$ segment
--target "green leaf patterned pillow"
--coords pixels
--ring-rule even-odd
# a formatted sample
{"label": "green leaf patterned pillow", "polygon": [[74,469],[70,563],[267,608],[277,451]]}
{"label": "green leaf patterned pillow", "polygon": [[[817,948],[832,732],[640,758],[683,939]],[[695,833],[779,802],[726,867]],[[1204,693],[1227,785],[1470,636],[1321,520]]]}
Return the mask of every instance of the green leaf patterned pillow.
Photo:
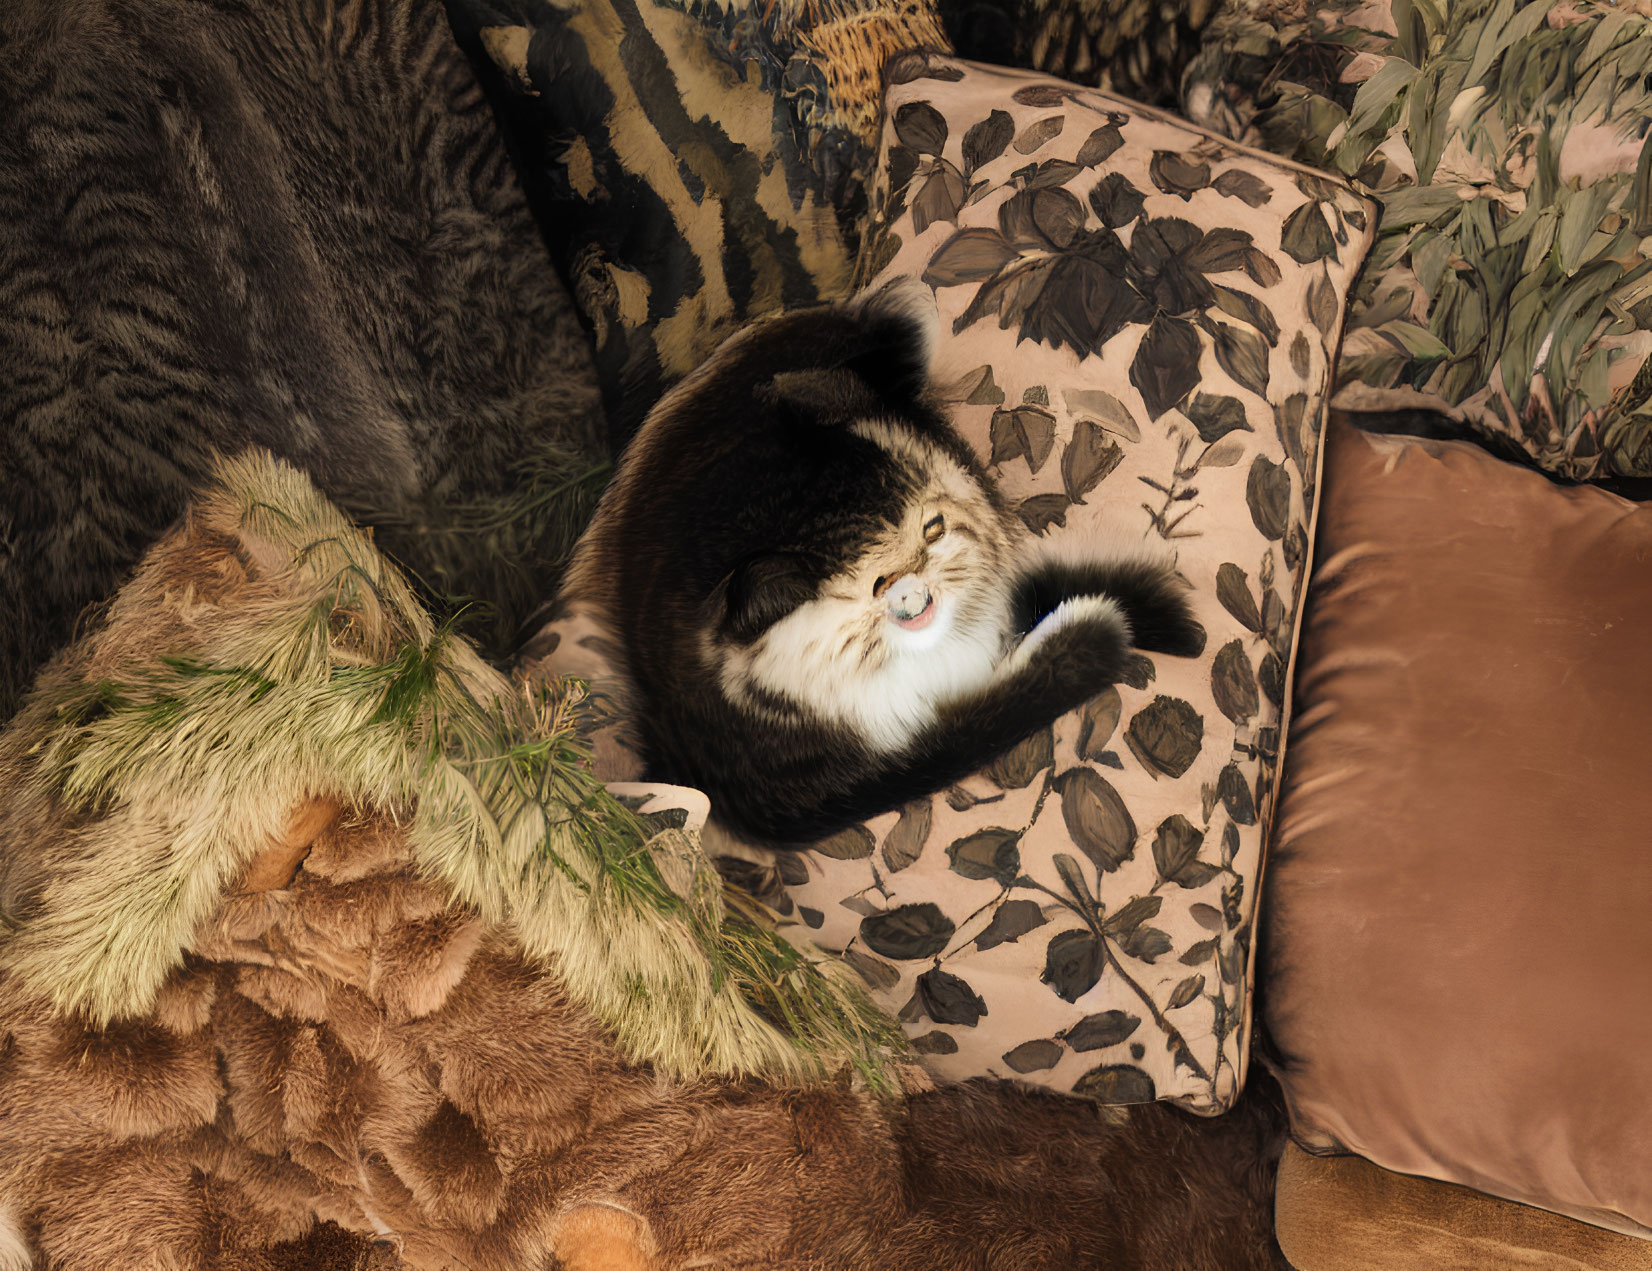
{"label": "green leaf patterned pillow", "polygon": [[1272,807],[1282,714],[1311,529],[1326,389],[1348,286],[1369,245],[1371,208],[1339,182],[1215,138],[1159,111],[1039,76],[921,55],[894,64],[860,280],[916,273],[933,287],[944,322],[936,369],[951,385],[957,423],[987,461],[1031,532],[1075,550],[1168,550],[1189,582],[1209,643],[1201,659],[1135,658],[1124,681],[958,786],[857,827],[775,869],[804,933],[844,955],[906,1026],[916,1050],[943,1077],[1002,1074],[1117,1103],[1166,1098],[1205,1113],[1230,1104],[1245,1076],[1253,928],[1263,835]]}
{"label": "green leaf patterned pillow", "polygon": [[1648,6],[1593,3],[1588,0],[1473,0],[1435,5],[1328,0],[1308,14],[1278,3],[1226,7],[1184,84],[1187,107],[1228,132],[1355,179],[1382,207],[1381,231],[1352,297],[1335,405],[1351,410],[1435,409],[1568,478],[1652,477],[1652,20]]}

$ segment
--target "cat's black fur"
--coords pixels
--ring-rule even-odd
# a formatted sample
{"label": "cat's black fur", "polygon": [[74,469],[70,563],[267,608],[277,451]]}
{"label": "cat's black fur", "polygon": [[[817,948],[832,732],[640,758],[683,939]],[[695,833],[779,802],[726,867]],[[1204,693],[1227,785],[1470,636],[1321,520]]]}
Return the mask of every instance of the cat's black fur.
{"label": "cat's black fur", "polygon": [[1168,569],[1133,561],[1016,567],[1003,552],[1005,633],[1031,627],[1071,596],[1111,597],[1126,618],[1088,612],[1039,637],[1035,652],[984,689],[947,704],[896,753],[868,744],[865,736],[770,683],[746,682],[739,702],[724,685],[728,669],[894,528],[915,494],[915,473],[883,444],[852,429],[866,419],[932,445],[978,486],[991,509],[969,535],[1009,534],[1011,519],[980,463],[926,394],[928,325],[914,315],[908,293],[886,293],[860,305],[806,310],[776,318],[737,337],[657,407],[633,442],[570,571],[569,600],[597,612],[617,639],[650,778],[698,786],[711,796],[714,817],[739,836],[777,846],[803,845],[960,779],[1115,681],[1131,645],[1155,652],[1192,655],[1204,639]]}
{"label": "cat's black fur", "polygon": [[[257,444],[306,469],[326,492],[379,531],[378,542],[441,590],[460,588],[527,611],[557,583],[544,543],[481,535],[452,547],[436,533],[453,507],[513,500],[524,457],[547,440],[599,457],[601,424],[589,345],[538,236],[481,92],[448,31],[440,0],[257,0],[5,0],[0,5],[0,722],[10,714],[38,665],[71,637],[78,614],[108,597],[208,475],[213,456]],[[540,576],[505,579],[491,560],[532,561]],[[500,652],[515,643],[513,621],[495,642]]]}

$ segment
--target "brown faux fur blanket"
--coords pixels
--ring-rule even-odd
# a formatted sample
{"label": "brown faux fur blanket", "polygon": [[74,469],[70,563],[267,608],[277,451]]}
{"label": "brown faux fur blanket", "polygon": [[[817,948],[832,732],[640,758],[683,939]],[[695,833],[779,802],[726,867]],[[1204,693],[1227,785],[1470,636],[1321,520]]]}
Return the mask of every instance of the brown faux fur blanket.
{"label": "brown faux fur blanket", "polygon": [[[504,684],[462,648],[443,662],[441,633],[405,615],[406,587],[296,475],[266,463],[234,468],[245,481],[212,491],[153,553],[98,628],[56,661],[0,740],[0,1267],[7,1271],[107,1271],[114,1268],[263,1271],[302,1266],[673,1271],[679,1268],[1218,1271],[1283,1267],[1271,1238],[1271,1178],[1282,1137],[1273,1102],[1251,1096],[1237,1113],[1203,1122],[1159,1104],[1119,1111],[992,1082],[885,1097],[849,1085],[678,1078],[628,1058],[585,1001],[602,1001],[595,966],[633,956],[622,940],[565,913],[562,934],[610,944],[550,956],[539,909],[555,881],[537,854],[511,864],[508,826],[472,850],[451,842],[451,816],[408,801],[391,775],[379,776],[376,795],[341,796],[362,747],[380,750],[363,769],[390,775],[410,674],[432,668],[484,702]],[[327,713],[363,675],[383,693],[334,738]],[[387,679],[371,662],[399,612],[412,627]],[[667,995],[682,978],[641,994],[663,1031],[687,1010]],[[713,1019],[706,1037],[742,1034]]]}

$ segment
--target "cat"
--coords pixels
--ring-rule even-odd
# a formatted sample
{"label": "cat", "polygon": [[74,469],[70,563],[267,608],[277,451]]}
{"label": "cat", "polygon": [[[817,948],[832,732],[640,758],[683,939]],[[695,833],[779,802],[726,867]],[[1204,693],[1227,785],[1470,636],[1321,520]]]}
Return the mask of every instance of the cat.
{"label": "cat", "polygon": [[504,654],[518,641],[517,622],[560,581],[561,525],[507,523],[556,447],[599,464],[606,456],[591,346],[541,241],[482,92],[449,31],[440,0],[277,0],[245,6],[180,0],[5,0],[0,7],[0,441],[0,724],[13,712],[36,670],[115,589],[212,472],[213,456],[261,445],[305,470],[436,594],[462,590],[492,603],[497,629],[482,636]]}
{"label": "cat", "polygon": [[632,442],[569,568],[564,600],[608,628],[649,779],[695,786],[709,794],[720,830],[765,846],[800,846],[953,783],[1115,682],[1131,649],[1192,656],[1205,640],[1169,567],[1147,560],[1025,561],[1025,531],[927,389],[936,313],[927,287],[900,279],[853,302],[780,314],[733,337],[654,408]]}

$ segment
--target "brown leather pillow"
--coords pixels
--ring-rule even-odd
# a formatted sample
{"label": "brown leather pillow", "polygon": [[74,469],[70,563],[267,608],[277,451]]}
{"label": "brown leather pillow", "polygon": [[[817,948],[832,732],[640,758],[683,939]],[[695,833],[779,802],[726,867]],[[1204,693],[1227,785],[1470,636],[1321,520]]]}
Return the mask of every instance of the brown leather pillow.
{"label": "brown leather pillow", "polygon": [[1328,435],[1317,558],[1304,627],[1289,748],[1266,884],[1264,1018],[1281,1053],[1295,1136],[1309,1150],[1350,1149],[1389,1169],[1455,1182],[1642,1236],[1652,1236],[1652,672],[1652,509],[1592,488],[1564,488],[1467,445],[1373,436],[1337,424]]}

